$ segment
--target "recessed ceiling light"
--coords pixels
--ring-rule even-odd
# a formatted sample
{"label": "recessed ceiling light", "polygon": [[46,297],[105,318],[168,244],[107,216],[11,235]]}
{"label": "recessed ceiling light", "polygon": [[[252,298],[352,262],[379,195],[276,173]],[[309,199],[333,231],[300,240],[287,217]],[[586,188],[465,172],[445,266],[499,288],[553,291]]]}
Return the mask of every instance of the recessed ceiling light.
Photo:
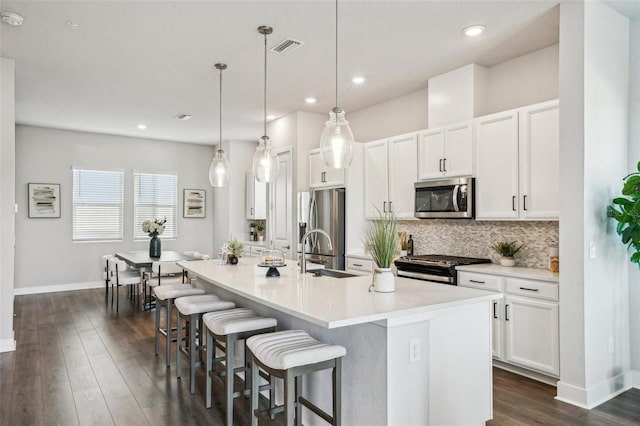
{"label": "recessed ceiling light", "polygon": [[266,118],[268,120],[274,120],[276,117],[276,115],[267,115]]}
{"label": "recessed ceiling light", "polygon": [[66,23],[69,28],[74,30],[78,28],[78,24],[76,22],[72,21],[67,21]]}
{"label": "recessed ceiling light", "polygon": [[140,124],[137,124],[137,128],[141,130],[143,130],[147,129],[147,128],[146,124],[142,123],[138,123]]}
{"label": "recessed ceiling light", "polygon": [[313,104],[317,102],[317,99],[313,97],[307,97],[306,99],[305,97],[305,102],[309,104]]}
{"label": "recessed ceiling light", "polygon": [[176,116],[175,118],[179,120],[186,121],[192,118],[192,115],[188,114],[181,113],[177,115]]}
{"label": "recessed ceiling light", "polygon": [[486,27],[483,25],[473,25],[465,28],[462,31],[463,34],[469,37],[474,37],[480,35],[485,31]]}
{"label": "recessed ceiling light", "polygon": [[361,84],[365,82],[365,77],[361,76],[356,76],[352,78],[352,82],[355,84]]}
{"label": "recessed ceiling light", "polygon": [[20,15],[16,13],[8,12],[0,12],[0,16],[3,22],[13,26],[19,26],[23,24],[24,18]]}

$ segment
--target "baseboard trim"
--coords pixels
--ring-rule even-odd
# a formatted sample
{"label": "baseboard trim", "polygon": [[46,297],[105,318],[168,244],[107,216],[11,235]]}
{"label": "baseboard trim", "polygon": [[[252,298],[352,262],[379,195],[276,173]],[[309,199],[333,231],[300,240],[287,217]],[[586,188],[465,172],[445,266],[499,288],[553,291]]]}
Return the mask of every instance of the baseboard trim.
{"label": "baseboard trim", "polygon": [[633,370],[632,373],[632,385],[635,389],[636,388],[640,389],[640,371]]}
{"label": "baseboard trim", "polygon": [[57,292],[78,290],[100,288],[104,288],[105,284],[103,280],[96,282],[88,282],[67,284],[63,284],[44,286],[30,287],[14,288],[14,296],[47,293]]}
{"label": "baseboard trim", "polygon": [[520,367],[512,364],[506,363],[496,359],[493,359],[493,366],[519,375],[527,377],[531,379],[536,380],[549,385],[556,387],[559,379],[554,377],[550,376]]}
{"label": "baseboard trim", "polygon": [[555,399],[589,410],[605,402],[626,391],[632,387],[632,376],[631,372],[626,372],[603,381],[586,389],[578,387],[559,381],[557,387],[558,391]]}
{"label": "baseboard trim", "polygon": [[7,352],[11,352],[16,350],[16,344],[14,332],[12,330],[12,337],[9,339],[0,339],[0,353]]}

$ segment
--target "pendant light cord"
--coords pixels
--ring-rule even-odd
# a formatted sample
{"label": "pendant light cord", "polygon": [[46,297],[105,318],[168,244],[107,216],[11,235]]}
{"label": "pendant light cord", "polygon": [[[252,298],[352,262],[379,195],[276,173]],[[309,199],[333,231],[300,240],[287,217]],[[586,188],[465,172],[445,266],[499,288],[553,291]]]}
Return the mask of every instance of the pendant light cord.
{"label": "pendant light cord", "polygon": [[264,118],[263,122],[264,124],[264,131],[263,135],[266,136],[267,134],[267,105],[267,35],[265,32],[264,37]]}
{"label": "pendant light cord", "polygon": [[219,95],[220,93],[219,100],[219,116],[220,120],[219,123],[219,145],[218,152],[222,151],[222,68],[220,68],[219,83]]}
{"label": "pendant light cord", "polygon": [[335,71],[335,75],[336,91],[335,89],[336,109],[339,105],[338,100],[338,0],[335,0],[335,20],[336,24],[335,29],[335,62],[336,66]]}

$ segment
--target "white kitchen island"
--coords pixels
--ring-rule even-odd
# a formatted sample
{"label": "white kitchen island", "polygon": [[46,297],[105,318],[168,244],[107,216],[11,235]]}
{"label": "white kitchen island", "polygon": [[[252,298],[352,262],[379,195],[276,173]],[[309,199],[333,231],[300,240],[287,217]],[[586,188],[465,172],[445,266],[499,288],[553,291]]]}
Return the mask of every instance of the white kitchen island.
{"label": "white kitchen island", "polygon": [[[342,279],[299,274],[294,261],[279,269],[281,278],[265,278],[266,269],[256,266],[259,259],[241,258],[238,265],[219,265],[217,260],[178,262],[182,267],[206,282],[197,284],[225,299],[278,319],[278,329],[303,329],[318,340],[345,346],[348,350],[343,362],[342,391],[342,417],[344,425],[481,425],[492,416],[491,301],[502,296],[484,291],[396,277],[396,291],[392,293],[368,292],[371,276],[361,276]],[[330,374],[328,370],[305,380],[304,391],[311,401],[331,412]],[[303,419],[305,425],[324,425],[321,419],[304,412]]]}

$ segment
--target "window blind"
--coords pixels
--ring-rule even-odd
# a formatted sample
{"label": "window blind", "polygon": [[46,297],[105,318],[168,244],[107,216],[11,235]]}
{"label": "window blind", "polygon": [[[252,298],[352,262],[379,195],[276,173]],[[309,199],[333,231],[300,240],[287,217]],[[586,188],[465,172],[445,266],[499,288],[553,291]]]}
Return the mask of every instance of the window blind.
{"label": "window blind", "polygon": [[142,223],[146,220],[162,219],[166,218],[165,229],[164,233],[159,237],[164,238],[177,238],[177,175],[158,174],[134,172],[134,225],[133,231],[134,239],[144,239],[149,237],[142,229]]}
{"label": "window blind", "polygon": [[82,169],[73,169],[73,237],[73,241],[89,241],[123,240],[123,199],[124,173],[119,171],[90,170]]}

